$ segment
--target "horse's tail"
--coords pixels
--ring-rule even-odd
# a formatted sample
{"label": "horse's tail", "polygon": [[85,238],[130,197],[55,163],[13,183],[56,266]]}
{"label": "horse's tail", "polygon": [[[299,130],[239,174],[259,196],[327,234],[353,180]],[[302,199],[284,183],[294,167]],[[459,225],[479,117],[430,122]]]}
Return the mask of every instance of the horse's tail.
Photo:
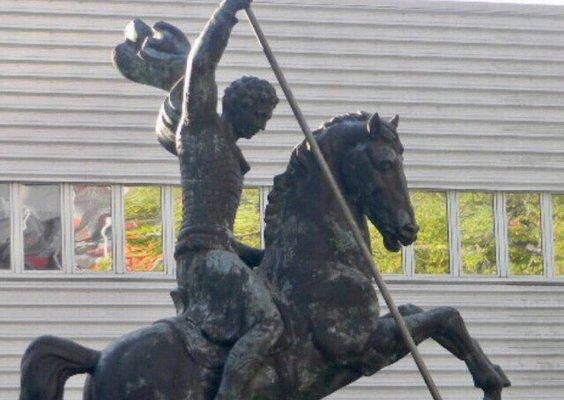
{"label": "horse's tail", "polygon": [[32,342],[23,355],[21,366],[21,391],[19,400],[62,400],[66,380],[71,376],[82,373],[88,373],[93,374],[100,358],[100,352],[87,348],[67,339],[50,336],[41,336]]}

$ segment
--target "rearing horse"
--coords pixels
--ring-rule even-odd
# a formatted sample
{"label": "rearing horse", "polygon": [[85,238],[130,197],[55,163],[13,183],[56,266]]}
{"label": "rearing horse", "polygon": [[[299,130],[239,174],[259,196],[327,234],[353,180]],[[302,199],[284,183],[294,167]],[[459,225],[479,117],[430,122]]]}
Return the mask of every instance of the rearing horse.
{"label": "rearing horse", "polygon": [[[378,300],[368,268],[306,143],[302,143],[293,152],[286,172],[276,177],[266,214],[266,250],[261,264],[252,272],[265,281],[283,316],[285,331],[275,350],[257,372],[248,398],[277,400],[320,399],[363,376],[372,374],[404,357],[409,352],[391,315],[379,316]],[[211,343],[191,321],[188,315],[164,320],[126,335],[100,352],[92,350],[65,339],[48,336],[41,337],[29,346],[22,361],[22,392],[19,400],[61,400],[66,379],[77,373],[90,373],[84,392],[84,400],[196,400],[213,398],[221,377],[221,369],[229,350],[227,346]],[[368,242],[367,216],[382,234],[387,249],[395,251],[415,240],[417,229],[403,171],[402,148],[397,132],[397,117],[389,122],[381,120],[377,114],[357,113],[334,118],[316,132],[316,138],[335,176],[343,188],[348,203]],[[448,306],[425,311],[415,305],[404,305],[400,309],[417,344],[431,337],[458,358],[465,361],[476,385],[485,392],[484,400],[500,400],[502,388],[510,385],[501,368],[487,358],[476,341],[471,338],[459,313]]]}

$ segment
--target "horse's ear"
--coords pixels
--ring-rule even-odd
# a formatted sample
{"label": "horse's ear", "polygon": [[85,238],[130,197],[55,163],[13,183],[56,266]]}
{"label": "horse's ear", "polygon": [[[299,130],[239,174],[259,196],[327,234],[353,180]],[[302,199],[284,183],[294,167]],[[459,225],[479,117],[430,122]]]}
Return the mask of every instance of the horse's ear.
{"label": "horse's ear", "polygon": [[399,124],[399,116],[397,113],[390,121],[390,123],[394,129],[397,129]]}
{"label": "horse's ear", "polygon": [[374,113],[368,122],[367,127],[370,134],[375,136],[379,134],[380,128],[380,119],[378,113]]}

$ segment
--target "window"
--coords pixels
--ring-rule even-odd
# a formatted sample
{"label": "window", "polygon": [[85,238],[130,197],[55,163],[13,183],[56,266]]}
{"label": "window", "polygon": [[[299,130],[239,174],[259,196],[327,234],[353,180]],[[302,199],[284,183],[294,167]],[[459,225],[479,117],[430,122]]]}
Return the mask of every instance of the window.
{"label": "window", "polygon": [[62,269],[62,244],[60,202],[60,187],[56,185],[23,185],[22,190],[22,221],[24,241],[24,261],[26,270],[57,270]]}
{"label": "window", "polygon": [[540,195],[533,193],[513,193],[507,195],[508,242],[509,246],[509,255],[510,271],[512,275],[543,275],[543,269],[542,236],[541,227]]}
{"label": "window", "polygon": [[[42,184],[0,183],[0,270],[3,274],[30,271],[54,270],[66,273],[94,272],[110,274],[154,272],[165,274],[174,274],[174,236],[178,237],[183,213],[181,188],[177,186],[128,186],[92,184]],[[374,259],[384,274],[408,275],[517,277],[522,280],[531,277],[551,279],[564,277],[564,194],[460,192],[428,191],[412,192],[412,201],[420,229],[417,242],[397,253],[386,250],[379,232],[369,222],[369,232]],[[264,188],[244,188],[234,226],[234,234],[245,243],[258,249],[262,246],[261,196]]]}
{"label": "window", "polygon": [[553,195],[553,206],[554,228],[554,240],[555,266],[556,274],[560,276],[564,276],[564,194]]}
{"label": "window", "polygon": [[177,238],[180,232],[182,226],[183,220],[183,206],[182,187],[173,187],[174,215],[174,225],[175,237]]}
{"label": "window", "polygon": [[73,185],[72,193],[73,197],[74,254],[75,271],[111,271],[113,266],[112,255],[112,224],[111,201],[111,187],[105,186]]}
{"label": "window", "polygon": [[128,272],[142,272],[151,271],[160,272],[164,271],[161,205],[161,187],[145,186],[138,187],[125,187],[125,201],[126,266]]}
{"label": "window", "polygon": [[416,219],[420,227],[418,238],[414,245],[415,253],[415,272],[418,274],[450,274],[450,263],[446,198],[446,193],[442,192],[415,192],[412,196],[412,201],[416,215]]}
{"label": "window", "polygon": [[373,256],[376,263],[379,267],[382,274],[402,274],[403,270],[402,253],[400,252],[395,253],[389,251],[385,248],[381,234],[378,231],[370,222],[368,222]]}
{"label": "window", "polygon": [[11,232],[11,221],[10,198],[9,184],[0,184],[0,270],[10,269],[11,263],[10,255],[11,249],[11,242],[10,238]]}
{"label": "window", "polygon": [[460,225],[461,229],[462,270],[464,274],[478,274],[493,275],[497,274],[496,259],[495,225],[494,222],[494,198],[493,194],[483,193],[462,193],[459,198]]}
{"label": "window", "polygon": [[238,209],[234,226],[234,234],[239,240],[250,246],[257,248],[261,248],[261,224],[260,201],[260,189],[256,188],[245,188],[242,194],[239,208]]}

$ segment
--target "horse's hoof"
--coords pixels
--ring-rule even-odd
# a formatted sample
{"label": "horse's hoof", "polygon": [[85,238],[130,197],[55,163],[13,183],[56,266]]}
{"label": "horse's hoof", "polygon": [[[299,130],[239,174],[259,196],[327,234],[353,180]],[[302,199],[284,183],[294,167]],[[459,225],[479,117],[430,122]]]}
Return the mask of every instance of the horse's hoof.
{"label": "horse's hoof", "polygon": [[498,365],[494,365],[494,369],[500,378],[502,382],[503,387],[510,387],[511,385],[511,383],[507,376],[505,374],[501,367]]}

